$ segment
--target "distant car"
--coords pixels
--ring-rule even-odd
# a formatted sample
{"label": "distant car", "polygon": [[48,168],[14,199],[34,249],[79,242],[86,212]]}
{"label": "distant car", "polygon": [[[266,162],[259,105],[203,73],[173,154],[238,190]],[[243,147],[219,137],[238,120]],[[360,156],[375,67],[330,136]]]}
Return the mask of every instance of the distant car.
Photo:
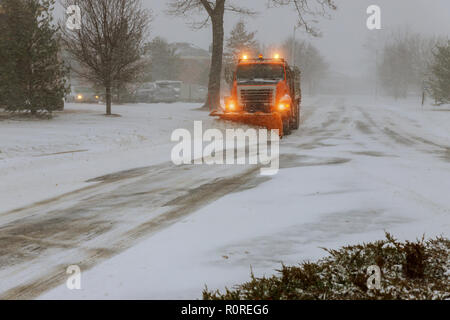
{"label": "distant car", "polygon": [[182,81],[155,81],[156,89],[153,98],[153,102],[176,102],[180,100]]}
{"label": "distant car", "polygon": [[89,103],[93,103],[101,101],[101,95],[95,92],[96,91],[91,88],[87,87],[72,87],[71,92],[68,96],[67,99],[68,102]]}
{"label": "distant car", "polygon": [[151,103],[166,102],[170,103],[180,101],[182,81],[157,81],[155,82],[151,82],[145,83],[135,92],[137,102]]}
{"label": "distant car", "polygon": [[137,90],[135,94],[137,102],[147,103],[151,103],[154,102],[154,94],[157,88],[155,83],[151,82],[147,82],[142,85],[142,87]]}

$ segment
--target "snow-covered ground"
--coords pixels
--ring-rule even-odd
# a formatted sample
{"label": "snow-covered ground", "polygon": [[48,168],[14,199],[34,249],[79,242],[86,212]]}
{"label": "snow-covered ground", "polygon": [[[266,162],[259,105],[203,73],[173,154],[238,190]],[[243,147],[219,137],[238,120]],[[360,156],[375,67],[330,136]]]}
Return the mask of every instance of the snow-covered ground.
{"label": "snow-covered ground", "polygon": [[170,150],[173,146],[169,138],[173,130],[179,128],[192,128],[194,120],[203,120],[208,124],[217,123],[204,112],[195,110],[199,104],[174,103],[149,105],[141,104],[126,106],[114,106],[113,111],[121,117],[104,117],[104,105],[74,104],[66,104],[65,112],[56,114],[54,119],[46,121],[0,121],[0,174],[2,181],[0,188],[0,212],[13,209],[84,187],[86,180],[109,173],[158,163],[170,160]]}
{"label": "snow-covered ground", "polygon": [[[174,166],[170,164],[171,134],[175,128],[193,128],[193,120],[203,120],[206,127],[237,126],[211,119],[195,105],[182,104],[164,105],[130,105],[113,108],[123,117],[107,118],[101,116],[102,106],[69,105],[66,112],[47,122],[0,121],[0,177],[0,236],[5,244],[0,250],[0,298],[38,297],[43,299],[122,298],[153,299],[200,298],[203,287],[222,289],[248,279],[251,267],[256,275],[271,274],[283,263],[292,264],[319,258],[326,254],[320,247],[335,248],[344,245],[381,239],[387,230],[401,239],[413,240],[422,236],[450,235],[450,107],[422,107],[414,100],[396,102],[385,100],[372,101],[366,97],[342,97],[323,96],[306,98],[303,104],[303,122],[300,129],[281,141],[279,174],[263,178],[253,166]],[[65,267],[76,263],[82,268],[82,289],[70,291],[65,285]]]}

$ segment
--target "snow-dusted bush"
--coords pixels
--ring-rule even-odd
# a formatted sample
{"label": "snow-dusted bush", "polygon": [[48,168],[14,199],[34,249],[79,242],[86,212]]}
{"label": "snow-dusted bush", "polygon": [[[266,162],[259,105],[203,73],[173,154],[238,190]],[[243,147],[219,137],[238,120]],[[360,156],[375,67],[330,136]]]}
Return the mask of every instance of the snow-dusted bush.
{"label": "snow-dusted bush", "polygon": [[[203,293],[203,299],[248,300],[262,300],[345,299],[450,299],[449,259],[450,241],[445,238],[437,238],[426,241],[422,239],[415,242],[399,242],[390,235],[386,233],[386,240],[378,241],[371,243],[344,247],[338,250],[326,250],[331,255],[314,263],[305,262],[297,266],[283,266],[278,275],[267,278],[257,278],[252,274],[249,282],[237,286],[231,290],[227,288],[225,293],[211,292],[205,289]],[[377,265],[381,271],[381,285],[379,289],[368,289],[367,283],[368,277],[367,268],[372,265]]]}

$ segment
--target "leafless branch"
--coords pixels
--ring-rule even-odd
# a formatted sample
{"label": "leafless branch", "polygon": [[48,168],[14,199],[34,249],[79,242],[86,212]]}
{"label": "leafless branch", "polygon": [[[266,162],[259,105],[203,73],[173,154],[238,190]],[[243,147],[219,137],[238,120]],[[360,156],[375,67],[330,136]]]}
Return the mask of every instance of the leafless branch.
{"label": "leafless branch", "polygon": [[62,34],[62,42],[65,48],[80,65],[79,69],[75,70],[78,74],[94,83],[104,86],[109,92],[114,82],[126,82],[138,71],[141,63],[142,48],[148,32],[148,28],[152,13],[142,8],[140,0],[63,0],[61,4],[66,8],[71,5],[79,5],[82,15],[80,30],[70,30],[65,27],[64,20],[60,22]]}
{"label": "leafless branch", "polygon": [[275,6],[273,7],[285,6],[290,5],[294,7],[297,13],[298,19],[298,26],[304,28],[306,32],[314,36],[320,36],[320,31],[312,25],[318,22],[315,20],[308,20],[307,17],[314,17],[321,16],[329,19],[331,16],[329,12],[338,9],[334,1],[335,0],[268,0],[268,7]]}

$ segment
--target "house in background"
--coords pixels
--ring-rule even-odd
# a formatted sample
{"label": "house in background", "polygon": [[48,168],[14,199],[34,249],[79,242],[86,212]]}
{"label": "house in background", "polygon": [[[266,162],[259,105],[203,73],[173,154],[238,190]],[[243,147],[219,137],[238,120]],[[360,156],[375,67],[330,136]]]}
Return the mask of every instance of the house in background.
{"label": "house in background", "polygon": [[179,81],[182,81],[181,98],[182,101],[204,101],[206,98],[209,73],[211,60],[211,56],[209,52],[190,43],[182,42],[170,43],[170,47],[181,61],[181,64],[179,72]]}
{"label": "house in background", "polygon": [[170,47],[181,61],[181,65],[179,75],[179,80],[185,83],[202,85],[206,86],[208,82],[208,78],[211,60],[211,55],[207,50],[200,48],[190,43],[182,42],[176,42],[169,45]]}

